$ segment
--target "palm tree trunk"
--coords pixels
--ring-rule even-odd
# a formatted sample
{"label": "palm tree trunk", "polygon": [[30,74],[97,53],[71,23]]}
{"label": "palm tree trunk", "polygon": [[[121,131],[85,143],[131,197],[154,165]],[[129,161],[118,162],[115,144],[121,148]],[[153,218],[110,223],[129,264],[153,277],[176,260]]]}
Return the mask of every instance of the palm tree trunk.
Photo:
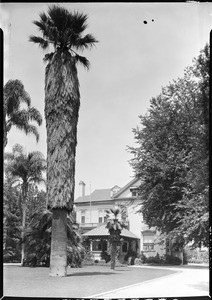
{"label": "palm tree trunk", "polygon": [[111,254],[111,269],[115,270],[115,263],[116,249],[116,241],[112,241]]}
{"label": "palm tree trunk", "polygon": [[52,222],[52,229],[51,244],[50,265],[50,276],[66,276],[67,272],[67,210],[65,209],[53,209]]}
{"label": "palm tree trunk", "polygon": [[[56,53],[51,61],[46,67],[45,88],[45,113],[47,133],[47,194],[48,208],[55,210],[53,219],[52,236],[51,262],[50,273],[51,276],[65,276],[65,269],[67,258],[66,244],[65,239],[67,235],[60,227],[56,228],[61,224],[64,231],[66,230],[66,221],[67,212],[72,211],[74,199],[75,179],[75,160],[77,140],[77,127],[80,102],[79,86],[76,67],[74,58],[68,53]],[[59,219],[64,215],[65,220],[56,221],[56,214]],[[58,241],[62,239],[62,246]],[[67,211],[62,213],[61,209]],[[58,246],[62,250],[57,250]],[[63,259],[60,255],[64,255]],[[61,265],[61,270],[58,269]]]}
{"label": "palm tree trunk", "polygon": [[21,266],[24,266],[25,252],[25,244],[24,240],[25,234],[26,218],[26,209],[25,204],[22,210],[22,231],[21,235],[22,241],[21,258]]}
{"label": "palm tree trunk", "polygon": [[19,205],[20,203],[21,209],[22,225],[22,229],[21,236],[22,242],[21,259],[21,266],[24,266],[25,252],[25,244],[24,240],[25,236],[26,218],[26,204],[28,193],[28,187],[27,182],[24,182],[22,186],[22,204],[20,201],[21,201],[21,197],[19,197]]}

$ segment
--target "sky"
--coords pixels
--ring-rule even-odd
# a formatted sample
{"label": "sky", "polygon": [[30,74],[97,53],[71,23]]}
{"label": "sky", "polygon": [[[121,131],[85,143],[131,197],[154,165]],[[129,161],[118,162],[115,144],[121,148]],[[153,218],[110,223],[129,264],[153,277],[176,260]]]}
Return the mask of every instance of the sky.
{"label": "sky", "polygon": [[[71,11],[78,11],[88,15],[88,27],[84,34],[91,33],[99,41],[93,49],[80,53],[89,59],[91,66],[89,72],[79,65],[78,74],[80,85],[81,102],[79,116],[77,137],[75,187],[75,196],[79,197],[79,181],[84,181],[86,185],[85,193],[89,194],[96,189],[102,189],[111,188],[116,185],[122,187],[133,179],[134,174],[129,162],[133,157],[127,150],[127,146],[136,146],[132,130],[140,125],[139,116],[147,113],[151,98],[160,94],[162,87],[167,85],[173,80],[183,76],[184,69],[191,64],[194,57],[198,56],[199,52],[209,40],[210,32],[212,28],[212,4],[208,2],[202,3],[195,2],[143,3],[63,3],[57,3]],[[22,132],[14,128],[9,132],[6,151],[10,152],[16,143],[23,145],[26,152],[35,151],[41,151],[46,158],[47,147],[46,142],[46,131],[44,113],[44,88],[45,64],[42,59],[46,53],[36,45],[29,42],[29,35],[40,35],[37,27],[31,21],[38,20],[40,12],[47,12],[50,2],[44,3],[0,3],[0,10],[1,27],[4,33],[4,84],[10,79],[18,79],[22,81],[25,89],[31,97],[32,105],[38,109],[43,117],[43,124],[39,128],[40,139],[38,143],[33,135],[26,135]]]}

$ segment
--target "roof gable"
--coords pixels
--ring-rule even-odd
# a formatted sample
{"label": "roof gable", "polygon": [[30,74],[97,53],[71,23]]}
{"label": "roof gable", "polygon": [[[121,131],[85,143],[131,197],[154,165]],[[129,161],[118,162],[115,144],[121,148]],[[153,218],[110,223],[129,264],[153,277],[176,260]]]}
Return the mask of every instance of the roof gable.
{"label": "roof gable", "polygon": [[118,199],[116,198],[121,198],[125,192],[133,186],[139,186],[140,184],[140,179],[136,178],[133,178],[131,181],[122,188],[115,194],[113,198]]}

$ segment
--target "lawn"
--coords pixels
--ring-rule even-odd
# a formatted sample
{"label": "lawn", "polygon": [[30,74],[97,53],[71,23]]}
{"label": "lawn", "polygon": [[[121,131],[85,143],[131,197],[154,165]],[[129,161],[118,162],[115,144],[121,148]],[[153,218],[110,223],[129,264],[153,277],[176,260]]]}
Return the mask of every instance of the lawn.
{"label": "lawn", "polygon": [[68,268],[68,273],[67,277],[63,277],[57,278],[53,277],[49,277],[49,269],[39,267],[35,268],[23,267],[11,265],[6,265],[4,268],[4,296],[23,297],[56,297],[79,298],[88,297],[92,295],[110,291],[116,289],[126,286],[142,282],[176,273],[174,270],[161,269],[122,267],[117,267],[115,271],[114,271],[107,267],[103,266],[85,266],[82,268]]}

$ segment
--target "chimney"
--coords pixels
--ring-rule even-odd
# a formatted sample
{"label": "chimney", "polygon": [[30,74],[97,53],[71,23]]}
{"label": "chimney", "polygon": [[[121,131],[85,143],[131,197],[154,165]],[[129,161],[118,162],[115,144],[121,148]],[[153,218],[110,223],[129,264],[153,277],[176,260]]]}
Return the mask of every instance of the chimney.
{"label": "chimney", "polygon": [[80,190],[80,196],[84,197],[85,195],[85,186],[86,184],[82,181],[79,182]]}

